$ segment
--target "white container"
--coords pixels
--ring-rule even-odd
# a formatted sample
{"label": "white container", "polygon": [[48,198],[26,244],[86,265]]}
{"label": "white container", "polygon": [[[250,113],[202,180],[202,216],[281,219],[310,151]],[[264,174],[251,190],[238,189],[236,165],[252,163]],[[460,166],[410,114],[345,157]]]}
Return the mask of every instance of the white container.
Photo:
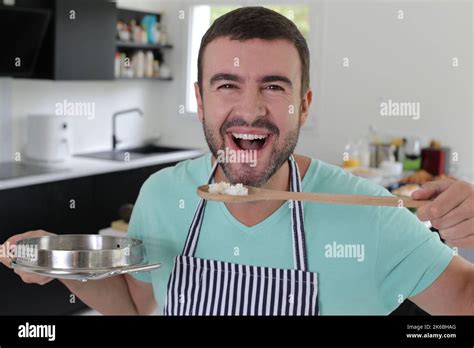
{"label": "white container", "polygon": [[70,122],[66,116],[48,115],[29,115],[27,119],[27,135],[26,156],[30,159],[37,161],[48,162],[62,162],[70,159],[70,145],[71,141]]}
{"label": "white container", "polygon": [[171,71],[168,65],[164,64],[160,64],[162,65],[159,68],[160,73],[160,77],[165,78],[171,78]]}
{"label": "white container", "polygon": [[403,171],[403,165],[401,162],[389,161],[382,161],[379,168],[380,168],[383,173],[384,176],[393,177],[397,177],[402,175]]}

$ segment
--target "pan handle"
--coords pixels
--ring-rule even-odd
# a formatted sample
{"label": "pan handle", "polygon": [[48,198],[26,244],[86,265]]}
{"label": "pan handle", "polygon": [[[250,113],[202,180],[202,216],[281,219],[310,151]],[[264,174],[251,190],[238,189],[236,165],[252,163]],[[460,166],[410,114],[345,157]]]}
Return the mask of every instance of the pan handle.
{"label": "pan handle", "polygon": [[111,275],[120,274],[124,274],[134,272],[138,272],[147,271],[159,268],[161,267],[161,263],[154,263],[156,264],[152,264],[144,265],[134,266],[126,268],[117,271],[113,271],[112,270]]}
{"label": "pan handle", "polygon": [[161,263],[157,263],[155,264],[141,265],[135,266],[131,266],[126,268],[115,270],[109,272],[101,273],[89,276],[89,278],[87,279],[81,279],[82,281],[93,280],[99,280],[107,278],[113,276],[129,273],[134,272],[138,272],[156,269],[160,267],[161,267]]}
{"label": "pan handle", "polygon": [[[156,269],[161,267],[161,263],[157,263],[155,264],[141,265],[128,267],[126,268],[115,270],[108,272],[97,274],[94,275],[89,277],[89,279],[94,280],[99,280],[113,276],[129,273],[134,272],[138,272],[151,270]],[[87,281],[87,279],[83,279],[82,281]]]}

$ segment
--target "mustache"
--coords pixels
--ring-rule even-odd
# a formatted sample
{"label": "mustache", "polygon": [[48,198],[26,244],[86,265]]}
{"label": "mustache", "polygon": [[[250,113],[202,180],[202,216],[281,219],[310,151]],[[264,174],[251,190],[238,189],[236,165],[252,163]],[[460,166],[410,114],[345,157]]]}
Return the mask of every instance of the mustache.
{"label": "mustache", "polygon": [[251,124],[250,124],[244,120],[239,118],[234,118],[236,119],[229,120],[223,123],[220,129],[221,136],[224,137],[228,128],[233,127],[247,127],[262,128],[268,130],[272,134],[279,136],[280,132],[278,127],[272,122],[267,119],[261,118],[256,120]]}

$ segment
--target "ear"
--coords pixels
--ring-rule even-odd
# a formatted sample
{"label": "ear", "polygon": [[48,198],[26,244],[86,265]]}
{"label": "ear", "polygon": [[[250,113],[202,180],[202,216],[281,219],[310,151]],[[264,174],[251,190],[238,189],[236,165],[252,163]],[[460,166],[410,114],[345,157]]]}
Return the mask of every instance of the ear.
{"label": "ear", "polygon": [[309,109],[312,102],[313,94],[313,93],[310,87],[305,94],[301,102],[300,113],[301,111],[301,127],[304,125],[309,115]]}
{"label": "ear", "polygon": [[196,81],[194,84],[195,95],[197,103],[197,111],[200,122],[203,122],[204,113],[203,108],[203,103],[201,94],[198,83]]}

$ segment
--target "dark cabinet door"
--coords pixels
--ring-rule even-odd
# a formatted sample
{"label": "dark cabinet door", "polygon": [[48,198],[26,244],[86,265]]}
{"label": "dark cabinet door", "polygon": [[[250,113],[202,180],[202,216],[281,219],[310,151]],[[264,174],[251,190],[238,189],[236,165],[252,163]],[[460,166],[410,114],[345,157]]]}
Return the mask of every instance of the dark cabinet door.
{"label": "dark cabinet door", "polygon": [[94,177],[85,177],[75,179],[67,180],[51,184],[51,195],[52,204],[49,208],[49,212],[51,231],[58,234],[93,234],[98,232],[96,228],[96,221],[94,207],[93,185]]}
{"label": "dark cabinet door", "polygon": [[121,206],[129,203],[134,204],[138,196],[141,187],[148,177],[154,173],[165,167],[174,165],[176,163],[169,163],[161,165],[153,166],[136,169],[128,171],[124,171],[94,176],[94,209],[97,219],[97,223],[100,228],[109,227],[112,221],[120,219],[119,212]]}
{"label": "dark cabinet door", "polygon": [[54,78],[60,80],[105,80],[114,78],[115,35],[117,14],[115,2],[104,0],[55,0],[55,23]]}
{"label": "dark cabinet door", "polygon": [[92,197],[93,177],[85,177],[57,182],[5,190],[0,191],[0,242],[11,235],[37,229],[43,229],[57,234],[94,233],[94,215]]}

